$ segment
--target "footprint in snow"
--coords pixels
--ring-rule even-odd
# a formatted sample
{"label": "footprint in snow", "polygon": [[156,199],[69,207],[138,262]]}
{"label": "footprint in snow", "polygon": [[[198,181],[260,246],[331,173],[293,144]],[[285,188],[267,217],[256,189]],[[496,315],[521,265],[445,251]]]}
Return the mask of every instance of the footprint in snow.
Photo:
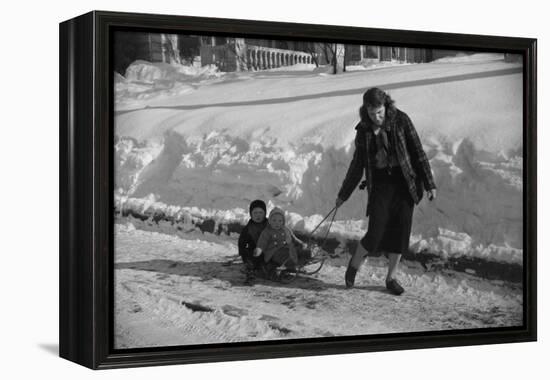
{"label": "footprint in snow", "polygon": [[248,311],[244,309],[240,308],[230,305],[225,305],[223,306],[222,307],[222,311],[227,315],[235,317],[240,317],[248,315]]}

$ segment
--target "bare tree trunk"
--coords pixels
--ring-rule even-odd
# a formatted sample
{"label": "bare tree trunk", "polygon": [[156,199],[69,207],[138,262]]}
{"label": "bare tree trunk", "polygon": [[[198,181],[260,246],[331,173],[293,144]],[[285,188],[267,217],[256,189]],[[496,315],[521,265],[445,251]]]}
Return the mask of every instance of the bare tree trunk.
{"label": "bare tree trunk", "polygon": [[320,45],[320,49],[323,53],[327,62],[332,68],[332,74],[337,74],[341,72],[345,71],[345,62],[344,58],[345,52],[345,46],[341,44],[333,44],[325,43]]}
{"label": "bare tree trunk", "polygon": [[345,59],[346,49],[345,45],[341,44],[337,44],[336,47],[336,51],[337,69],[341,67],[342,72],[346,72],[346,61]]}
{"label": "bare tree trunk", "polygon": [[345,46],[341,44],[332,44],[331,46],[332,56],[333,70],[333,74],[337,74],[345,71]]}
{"label": "bare tree trunk", "polygon": [[245,71],[249,70],[249,65],[247,57],[247,50],[245,42],[244,44],[244,39],[237,38],[228,40],[227,43],[227,48],[230,53],[235,57],[236,64],[235,71]]}
{"label": "bare tree trunk", "polygon": [[337,55],[337,44],[331,44],[332,61],[333,71],[333,75],[337,74],[338,73],[337,66],[338,68]]}
{"label": "bare tree trunk", "polygon": [[310,54],[312,61],[316,66],[317,67],[319,67],[319,62],[317,54],[315,49],[315,45],[314,44],[312,45],[308,45],[307,52]]}

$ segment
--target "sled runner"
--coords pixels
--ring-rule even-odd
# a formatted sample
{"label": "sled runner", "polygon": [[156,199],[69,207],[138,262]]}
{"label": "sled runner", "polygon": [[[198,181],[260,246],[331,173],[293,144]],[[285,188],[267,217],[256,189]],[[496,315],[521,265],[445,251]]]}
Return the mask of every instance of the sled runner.
{"label": "sled runner", "polygon": [[328,257],[328,253],[322,250],[318,247],[317,251],[318,253],[314,255],[306,261],[299,263],[298,267],[294,269],[288,269],[283,265],[275,269],[278,271],[276,277],[270,279],[276,281],[286,284],[290,283],[296,279],[300,275],[310,276],[315,274],[319,272],[322,268],[325,262]]}
{"label": "sled runner", "polygon": [[[266,280],[284,283],[290,283],[299,275],[303,275],[307,276],[316,274],[321,270],[326,260],[330,255],[326,252],[317,246],[313,248],[313,255],[305,259],[302,258],[299,262],[297,267],[292,269],[286,268],[284,262],[282,265],[270,267],[268,263],[264,263],[258,268],[251,270],[248,268],[242,268],[241,272],[245,275],[245,285],[252,285],[257,278],[267,279]],[[227,266],[237,263],[237,259],[234,261],[221,264]]]}

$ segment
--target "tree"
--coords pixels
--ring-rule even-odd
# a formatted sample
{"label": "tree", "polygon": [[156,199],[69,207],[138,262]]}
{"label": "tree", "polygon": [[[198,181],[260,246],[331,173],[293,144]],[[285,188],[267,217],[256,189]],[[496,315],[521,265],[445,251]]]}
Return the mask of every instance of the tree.
{"label": "tree", "polygon": [[316,48],[316,44],[314,43],[308,43],[306,46],[305,51],[311,56],[312,62],[317,66],[315,67],[319,67],[319,55]]}
{"label": "tree", "polygon": [[317,46],[324,56],[327,63],[331,65],[333,69],[331,73],[335,74],[346,71],[345,62],[345,45],[341,44],[333,43],[321,43],[317,45]]}

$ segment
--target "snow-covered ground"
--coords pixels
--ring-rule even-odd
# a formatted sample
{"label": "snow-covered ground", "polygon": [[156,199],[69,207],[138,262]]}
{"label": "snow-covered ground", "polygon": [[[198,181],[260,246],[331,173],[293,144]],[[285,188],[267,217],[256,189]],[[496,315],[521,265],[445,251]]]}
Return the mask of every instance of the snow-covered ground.
{"label": "snow-covered ground", "polygon": [[[415,210],[411,247],[414,252],[428,252],[445,260],[457,257],[479,259],[489,263],[522,266],[522,228],[522,80],[520,64],[504,62],[502,55],[478,54],[422,64],[358,68],[344,74],[328,75],[326,69],[303,64],[288,70],[220,74],[214,66],[187,68],[139,61],[129,67],[125,77],[115,74],[115,208],[118,216],[131,215],[154,220],[157,230],[148,232],[130,218],[120,218],[115,230],[116,345],[126,347],[380,333],[521,325],[522,319],[522,284],[493,281],[451,271],[429,271],[407,262],[400,277],[408,291],[400,298],[391,297],[383,288],[384,259],[374,260],[374,266],[360,273],[357,288],[347,291],[343,287],[344,256],[337,262],[328,263],[317,276],[285,286],[264,282],[244,288],[240,265],[222,265],[236,256],[236,234],[215,236],[198,232],[194,225],[210,219],[219,227],[248,221],[248,203],[257,197],[286,210],[289,227],[304,234],[312,230],[331,209],[353,153],[354,129],[363,92],[374,85],[388,90],[397,104],[414,122],[430,160],[438,190],[436,202],[423,201]],[[329,235],[343,245],[365,234],[365,193],[359,190],[340,208]],[[318,237],[327,231],[319,228]]]}
{"label": "snow-covered ground", "polygon": [[349,290],[345,289],[343,282],[345,266],[326,264],[318,274],[310,277],[302,277],[287,285],[260,280],[253,286],[243,286],[244,276],[240,262],[237,258],[236,239],[200,233],[189,233],[182,237],[136,229],[132,224],[116,224],[115,302],[115,343],[117,348],[128,348],[281,339],[354,335],[514,326],[522,325],[522,289],[520,284],[484,280],[470,275],[453,272],[428,272],[417,266],[403,267],[400,279],[407,290],[400,298],[390,295],[384,287],[385,263],[383,259],[374,260],[358,274],[356,288]]}

